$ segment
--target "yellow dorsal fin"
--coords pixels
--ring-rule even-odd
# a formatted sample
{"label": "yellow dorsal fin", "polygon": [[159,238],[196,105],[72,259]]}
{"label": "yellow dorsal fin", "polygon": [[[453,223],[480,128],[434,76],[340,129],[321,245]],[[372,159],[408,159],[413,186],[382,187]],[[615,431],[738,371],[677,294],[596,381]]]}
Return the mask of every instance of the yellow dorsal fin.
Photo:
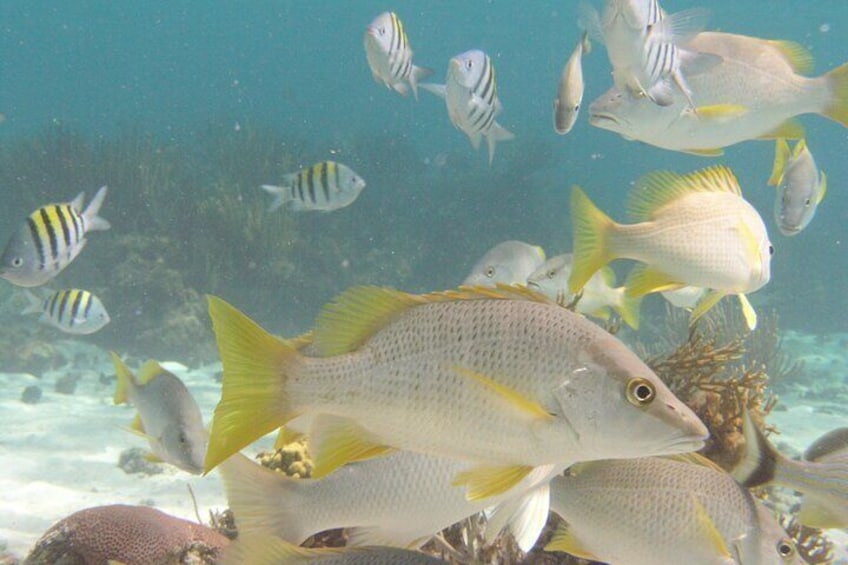
{"label": "yellow dorsal fin", "polygon": [[740,302],[744,319],[749,330],[753,331],[757,325],[757,317],[756,313],[745,294],[739,293],[737,296]]}
{"label": "yellow dorsal fin", "polygon": [[648,265],[641,264],[633,267],[627,278],[625,285],[626,289],[625,294],[631,297],[641,297],[649,293],[666,291],[679,289],[685,286],[683,282],[674,280],[668,275]]}
{"label": "yellow dorsal fin", "polygon": [[790,156],[790,148],[785,138],[778,138],[776,141],[774,161],[772,172],[767,184],[770,186],[776,186],[780,184],[784,176],[786,165]]}
{"label": "yellow dorsal fin", "polygon": [[778,139],[782,138],[787,139],[800,139],[805,137],[805,128],[798,120],[793,118],[794,119],[788,119],[772,130],[758,136],[757,139],[764,140]]}
{"label": "yellow dorsal fin", "polygon": [[576,557],[593,561],[602,561],[593,554],[590,550],[586,549],[578,539],[573,535],[565,522],[561,522],[557,527],[553,536],[544,549],[546,551],[556,551],[568,553]]}
{"label": "yellow dorsal fin", "polygon": [[488,389],[507,401],[511,405],[519,409],[528,415],[537,418],[549,420],[554,418],[545,408],[535,401],[528,398],[517,391],[497,382],[486,376],[473,370],[462,367],[456,366],[452,368],[459,374],[474,380],[482,384]]}
{"label": "yellow dorsal fin", "polygon": [[116,388],[113,400],[115,405],[129,402],[129,390],[135,384],[133,374],[116,352],[112,351],[110,353],[116,372]]}
{"label": "yellow dorsal fin", "polygon": [[383,445],[373,435],[350,419],[327,415],[321,415],[315,418],[309,435],[314,438],[312,454],[314,467],[311,476],[315,479],[319,479],[350,462],[363,460],[383,455],[393,451],[391,447]]}
{"label": "yellow dorsal fin", "polygon": [[702,316],[719,302],[727,293],[723,291],[714,290],[707,293],[698,303],[693,310],[690,316],[690,325],[694,324]]}
{"label": "yellow dorsal fin", "polygon": [[722,148],[700,148],[698,149],[688,149],[682,150],[683,152],[703,157],[717,157],[721,156],[725,153]]}
{"label": "yellow dorsal fin", "polygon": [[506,466],[494,466],[483,465],[458,473],[452,483],[453,486],[466,486],[466,499],[470,501],[476,501],[499,495],[508,491],[519,483],[533,471],[533,467],[520,465]]}
{"label": "yellow dorsal fin", "polygon": [[802,138],[798,140],[798,141],[793,149],[792,153],[793,159],[797,159],[801,154],[801,153],[805,151],[807,147],[806,143],[806,139]]}
{"label": "yellow dorsal fin", "polygon": [[767,40],[768,43],[776,48],[782,53],[789,64],[796,73],[805,74],[809,74],[814,69],[814,58],[810,52],[804,47],[798,43],[792,41],[780,40]]}
{"label": "yellow dorsal fin", "polygon": [[143,386],[147,384],[159,375],[167,372],[154,360],[146,361],[139,370],[138,380],[138,384]]}
{"label": "yellow dorsal fin", "polygon": [[824,171],[820,171],[820,177],[819,190],[817,195],[816,204],[821,203],[824,198],[827,191],[827,177]]}
{"label": "yellow dorsal fin", "polygon": [[692,495],[694,510],[696,517],[696,521],[700,530],[709,546],[714,550],[716,554],[733,562],[732,557],[726,543],[717,527],[704,506],[694,494]]}
{"label": "yellow dorsal fin", "polygon": [[715,104],[713,105],[701,106],[695,109],[695,112],[699,118],[718,120],[731,120],[739,117],[749,112],[748,108],[742,105],[734,104]]}
{"label": "yellow dorsal fin", "polygon": [[363,286],[349,289],[322,310],[318,317],[313,335],[313,342],[320,356],[340,355],[356,350],[372,335],[391,322],[394,318],[410,308],[424,304],[464,300],[497,299],[515,299],[554,304],[549,298],[524,287],[499,284],[495,287],[473,286],[463,286],[457,289],[418,295],[409,294],[392,288]]}
{"label": "yellow dorsal fin", "polygon": [[628,210],[635,221],[647,221],[651,219],[656,211],[684,196],[693,192],[726,192],[741,196],[741,189],[733,172],[727,166],[717,165],[684,175],[668,171],[655,171],[644,176],[638,180],[629,200]]}

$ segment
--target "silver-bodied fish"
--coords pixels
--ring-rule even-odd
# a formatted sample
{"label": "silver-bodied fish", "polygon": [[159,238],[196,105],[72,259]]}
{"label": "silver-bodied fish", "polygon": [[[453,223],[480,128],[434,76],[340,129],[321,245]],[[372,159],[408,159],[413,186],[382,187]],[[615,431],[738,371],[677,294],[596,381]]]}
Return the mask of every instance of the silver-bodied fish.
{"label": "silver-bodied fish", "polygon": [[237,310],[218,298],[210,297],[210,312],[224,367],[223,395],[216,409],[206,461],[207,471],[246,445],[300,415],[325,414],[347,419],[357,424],[312,427],[310,437],[317,478],[351,461],[379,455],[395,448],[468,460],[470,466],[453,480],[474,501],[504,493],[541,468],[608,456],[626,457],[683,452],[699,449],[708,434],[706,427],[641,360],[612,335],[586,319],[525,288],[500,286],[494,289],[479,286],[417,296],[386,288],[358,287],[349,290],[322,311],[313,334],[317,357],[305,357],[284,341],[274,338]]}
{"label": "silver-bodied fish", "polygon": [[702,464],[661,458],[597,461],[575,465],[563,476],[554,478],[550,485],[551,509],[568,523],[557,531],[546,549],[567,552],[586,559],[613,564],[648,565],[672,563],[757,565],[803,563],[792,540],[780,526],[774,515],[724,471],[706,462]]}
{"label": "silver-bodied fish", "polygon": [[582,68],[582,56],[589,52],[591,47],[587,33],[583,33],[581,40],[575,48],[565,65],[562,71],[556,97],[554,101],[554,129],[559,135],[564,135],[570,132],[578,116],[584,93],[584,82]]}
{"label": "silver-bodied fish", "polygon": [[545,254],[543,248],[520,241],[510,240],[495,245],[479,259],[463,282],[462,285],[475,285],[494,286],[498,283],[507,284],[524,284],[528,276],[545,261]]}
{"label": "silver-bodied fish", "polygon": [[330,161],[322,161],[308,168],[285,175],[282,186],[262,185],[262,189],[275,196],[268,211],[273,211],[287,203],[293,211],[318,211],[329,212],[348,206],[354,202],[366,185],[365,181],[351,169],[343,164]]}
{"label": "silver-bodied fish", "polygon": [[819,204],[825,196],[827,185],[826,174],[819,170],[805,140],[801,139],[791,151],[786,140],[781,138],[776,141],[775,159],[772,174],[768,183],[777,187],[774,213],[776,222],[782,234],[789,236],[799,233],[810,223]]}
{"label": "silver-bodied fish", "polygon": [[114,398],[114,404],[130,403],[136,408],[137,414],[131,429],[147,439],[155,457],[190,473],[198,474],[203,471],[203,462],[206,450],[207,434],[204,428],[200,411],[192,395],[178,377],[165,370],[154,361],[148,361],[141,368],[137,379],[116,353],[110,352],[117,373],[117,383]]}
{"label": "silver-bodied fish", "polygon": [[731,473],[742,484],[748,487],[754,487],[772,484],[795,490],[804,495],[797,518],[803,525],[816,528],[848,528],[848,428],[840,428],[827,433],[814,442],[804,454],[804,460],[798,461],[785,457],[770,443],[763,433],[751,420],[749,414],[745,413],[743,419],[743,430],[746,448],[744,457]]}
{"label": "silver-bodied fish", "polygon": [[634,296],[691,286],[708,288],[712,291],[698,304],[692,315],[695,320],[726,295],[733,294],[739,296],[749,328],[756,327],[756,315],[744,295],[763,287],[770,280],[770,261],[773,250],[764,224],[758,212],[745,200],[735,175],[727,167],[717,166],[685,175],[664,171],[650,173],[637,181],[629,206],[631,216],[639,223],[629,224],[616,223],[599,210],[579,188],[572,190],[571,211],[574,228],[574,264],[569,282],[572,292],[579,291],[597,270],[616,258],[629,258],[645,263],[634,268],[626,283],[628,293]]}
{"label": "silver-bodied fish", "polygon": [[367,28],[364,38],[364,43],[367,58],[374,80],[405,96],[408,92],[407,83],[417,100],[418,96],[417,86],[419,81],[432,74],[432,70],[415,66],[412,62],[413,52],[409,44],[408,38],[400,19],[394,12],[384,12],[376,17]]}
{"label": "silver-bodied fish", "polygon": [[110,318],[100,299],[89,291],[77,289],[67,289],[49,293],[44,299],[40,299],[27,290],[26,295],[29,302],[28,307],[23,310],[22,314],[41,313],[40,321],[67,333],[81,335],[88,335],[96,332],[109,323]]}
{"label": "silver-bodied fish", "polygon": [[106,196],[107,187],[100,188],[83,212],[84,193],[80,193],[74,200],[68,203],[52,204],[39,208],[32,213],[9,241],[0,260],[0,277],[18,286],[31,287],[43,285],[57,275],[77,257],[86,244],[86,235],[91,231],[110,229],[110,223],[97,215]]}
{"label": "silver-bodied fish", "polygon": [[475,150],[479,148],[481,139],[485,137],[488,144],[489,164],[493,161],[496,143],[513,139],[514,135],[495,121],[502,110],[502,105],[498,97],[494,67],[489,56],[481,50],[470,50],[452,58],[449,63],[445,85],[429,84],[425,83],[420,86],[445,99],[449,117],[454,126],[466,134]]}
{"label": "silver-bodied fish", "polygon": [[808,77],[801,74],[812,68],[812,57],[801,45],[787,41],[775,41],[719,32],[701,32],[686,45],[688,49],[721,56],[721,62],[708,70],[688,77],[691,88],[697,99],[697,108],[691,108],[684,96],[676,96],[673,105],[661,107],[645,99],[633,98],[617,88],[613,88],[590,105],[590,123],[594,126],[616,132],[626,138],[640,141],[666,149],[710,156],[720,155],[723,148],[749,139],[804,138],[804,128],[794,118],[802,114],[818,113],[848,127],[848,63],[818,77]]}

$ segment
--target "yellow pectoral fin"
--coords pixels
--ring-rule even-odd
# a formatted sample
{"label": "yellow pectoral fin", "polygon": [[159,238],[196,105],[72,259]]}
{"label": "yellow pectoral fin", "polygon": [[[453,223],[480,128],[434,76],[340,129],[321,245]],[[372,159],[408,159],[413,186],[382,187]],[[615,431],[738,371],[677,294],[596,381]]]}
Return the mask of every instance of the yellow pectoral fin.
{"label": "yellow pectoral fin", "polygon": [[544,548],[545,551],[556,551],[568,553],[576,557],[593,561],[601,561],[591,551],[585,548],[582,544],[571,532],[571,531],[565,523],[560,523],[551,539]]}
{"label": "yellow pectoral fin", "polygon": [[716,157],[721,156],[725,153],[722,148],[713,148],[711,149],[702,148],[698,149],[688,149],[682,150],[682,152],[698,156],[707,157]]}
{"label": "yellow pectoral fin", "polygon": [[466,499],[470,501],[477,501],[505,493],[518,484],[534,470],[533,466],[480,466],[458,473],[453,482],[453,486],[466,486]]}
{"label": "yellow pectoral fin", "polygon": [[333,416],[322,415],[316,418],[312,425],[311,436],[314,440],[312,478],[319,479],[329,474],[348,463],[367,459],[387,454],[393,451],[392,447],[381,444],[363,428],[351,420]]}
{"label": "yellow pectoral fin", "polygon": [[686,285],[682,282],[674,280],[673,278],[658,270],[646,265],[638,265],[633,268],[628,276],[625,284],[627,296],[636,297],[640,297],[653,292],[660,292],[679,289]]}
{"label": "yellow pectoral fin", "polygon": [[696,518],[700,531],[704,536],[704,538],[717,555],[727,559],[732,558],[726,543],[714,522],[701,502],[693,495],[692,495]]}
{"label": "yellow pectoral fin", "polygon": [[693,310],[690,317],[690,325],[692,325],[702,316],[719,302],[726,294],[724,291],[712,291],[708,293],[701,299]]}
{"label": "yellow pectoral fin", "polygon": [[742,308],[742,312],[747,326],[749,330],[753,331],[757,325],[757,315],[749,301],[744,294],[737,294]]}
{"label": "yellow pectoral fin", "polygon": [[476,371],[462,367],[454,366],[453,369],[461,375],[477,381],[483,385],[488,389],[509,402],[509,404],[519,409],[532,417],[549,420],[554,417],[542,406],[518,392],[506,386],[496,382],[490,378]]}
{"label": "yellow pectoral fin", "polygon": [[743,105],[733,104],[717,104],[698,107],[695,110],[696,116],[702,119],[727,120],[737,118],[749,112],[749,109]]}

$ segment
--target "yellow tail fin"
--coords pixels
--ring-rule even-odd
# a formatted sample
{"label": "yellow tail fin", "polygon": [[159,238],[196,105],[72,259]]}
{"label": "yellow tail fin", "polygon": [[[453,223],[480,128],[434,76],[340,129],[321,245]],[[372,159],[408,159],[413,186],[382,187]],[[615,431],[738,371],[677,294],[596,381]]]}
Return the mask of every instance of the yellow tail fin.
{"label": "yellow tail fin", "polygon": [[290,408],[285,391],[287,377],[296,369],[300,356],[289,343],[268,333],[240,311],[217,297],[209,296],[208,302],[224,373],[221,399],[215,410],[205,462],[206,473],[242,448],[297,416]]}
{"label": "yellow tail fin", "polygon": [[831,93],[831,99],[821,114],[837,122],[848,128],[848,62],[828,72],[825,76]]}
{"label": "yellow tail fin", "polygon": [[615,258],[609,250],[608,236],[615,224],[610,218],[594,205],[582,189],[574,185],[572,191],[570,204],[572,221],[574,232],[574,250],[572,270],[569,279],[569,288],[572,293],[578,293],[592,276],[598,270]]}

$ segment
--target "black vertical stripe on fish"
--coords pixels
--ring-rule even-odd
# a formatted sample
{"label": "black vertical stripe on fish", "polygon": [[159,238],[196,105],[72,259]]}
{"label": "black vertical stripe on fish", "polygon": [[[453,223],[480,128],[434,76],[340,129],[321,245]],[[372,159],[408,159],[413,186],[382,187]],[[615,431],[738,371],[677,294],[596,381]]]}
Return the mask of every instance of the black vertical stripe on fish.
{"label": "black vertical stripe on fish", "polygon": [[493,67],[491,64],[490,60],[486,59],[485,74],[487,76],[483,91],[479,95],[486,103],[487,105],[492,104],[495,90],[494,85],[494,76]]}
{"label": "black vertical stripe on fish", "polygon": [[64,243],[66,250],[70,248],[72,243],[71,236],[67,207],[66,205],[55,205],[54,208],[56,215],[59,219]]}
{"label": "black vertical stripe on fish", "polygon": [[55,262],[58,257],[58,246],[57,235],[46,208],[40,208],[40,217],[47,232],[50,248],[50,257],[52,262]]}
{"label": "black vertical stripe on fish", "polygon": [[495,120],[495,115],[494,111],[492,111],[484,124],[481,126],[480,131],[483,132],[488,132],[492,126]]}
{"label": "black vertical stripe on fish", "polygon": [[62,324],[66,310],[69,294],[67,291],[60,291],[61,297],[59,304],[57,321]]}
{"label": "black vertical stripe on fish", "polygon": [[391,76],[397,79],[400,78],[398,74],[403,61],[401,56],[402,42],[402,35],[403,31],[399,24],[399,20],[393,11],[391,14],[391,25],[392,39],[389,51],[389,59],[391,63],[390,70]]}
{"label": "black vertical stripe on fish", "polygon": [[487,76],[487,71],[491,64],[487,55],[484,61],[484,67],[475,85],[471,88],[471,92],[475,94],[479,93],[480,87],[484,80]]}
{"label": "black vertical stripe on fish", "polygon": [[334,164],[332,168],[333,168],[333,177],[331,181],[331,185],[336,191],[340,185],[340,175],[339,168],[338,164]]}
{"label": "black vertical stripe on fish", "polygon": [[72,207],[68,206],[69,214],[71,218],[74,229],[74,245],[80,242],[82,238],[83,234],[83,228],[82,219],[80,213]]}
{"label": "black vertical stripe on fish", "polygon": [[58,294],[60,293],[55,293],[47,299],[45,309],[48,313],[51,319],[56,319],[56,313],[55,309],[57,304]]}
{"label": "black vertical stripe on fish", "polygon": [[330,199],[328,179],[329,172],[328,170],[330,166],[328,162],[322,162],[321,167],[320,184],[323,191],[324,195],[325,202],[329,202]]}
{"label": "black vertical stripe on fish", "polygon": [[71,306],[70,326],[73,327],[77,319],[79,319],[79,314],[83,297],[86,293],[82,291],[78,291],[76,296]]}
{"label": "black vertical stripe on fish", "polygon": [[298,195],[298,199],[302,202],[304,201],[303,185],[304,181],[304,172],[300,171],[297,175],[295,181]]}
{"label": "black vertical stripe on fish", "polygon": [[42,239],[41,239],[37,225],[34,219],[31,216],[27,218],[27,224],[30,231],[30,235],[36,250],[39,260],[38,270],[45,270],[47,261],[46,252]]}
{"label": "black vertical stripe on fish", "polygon": [[83,310],[83,318],[88,320],[89,313],[93,303],[92,295],[88,292],[84,292],[85,298],[85,304]]}
{"label": "black vertical stripe on fish", "polygon": [[406,78],[410,76],[412,68],[412,62],[411,58],[404,57],[404,63],[403,67],[401,71],[400,78]]}
{"label": "black vertical stripe on fish", "polygon": [[308,192],[309,198],[312,204],[316,204],[316,200],[315,185],[314,186],[315,178],[315,170],[321,165],[316,165],[308,169],[306,175],[306,181]]}

